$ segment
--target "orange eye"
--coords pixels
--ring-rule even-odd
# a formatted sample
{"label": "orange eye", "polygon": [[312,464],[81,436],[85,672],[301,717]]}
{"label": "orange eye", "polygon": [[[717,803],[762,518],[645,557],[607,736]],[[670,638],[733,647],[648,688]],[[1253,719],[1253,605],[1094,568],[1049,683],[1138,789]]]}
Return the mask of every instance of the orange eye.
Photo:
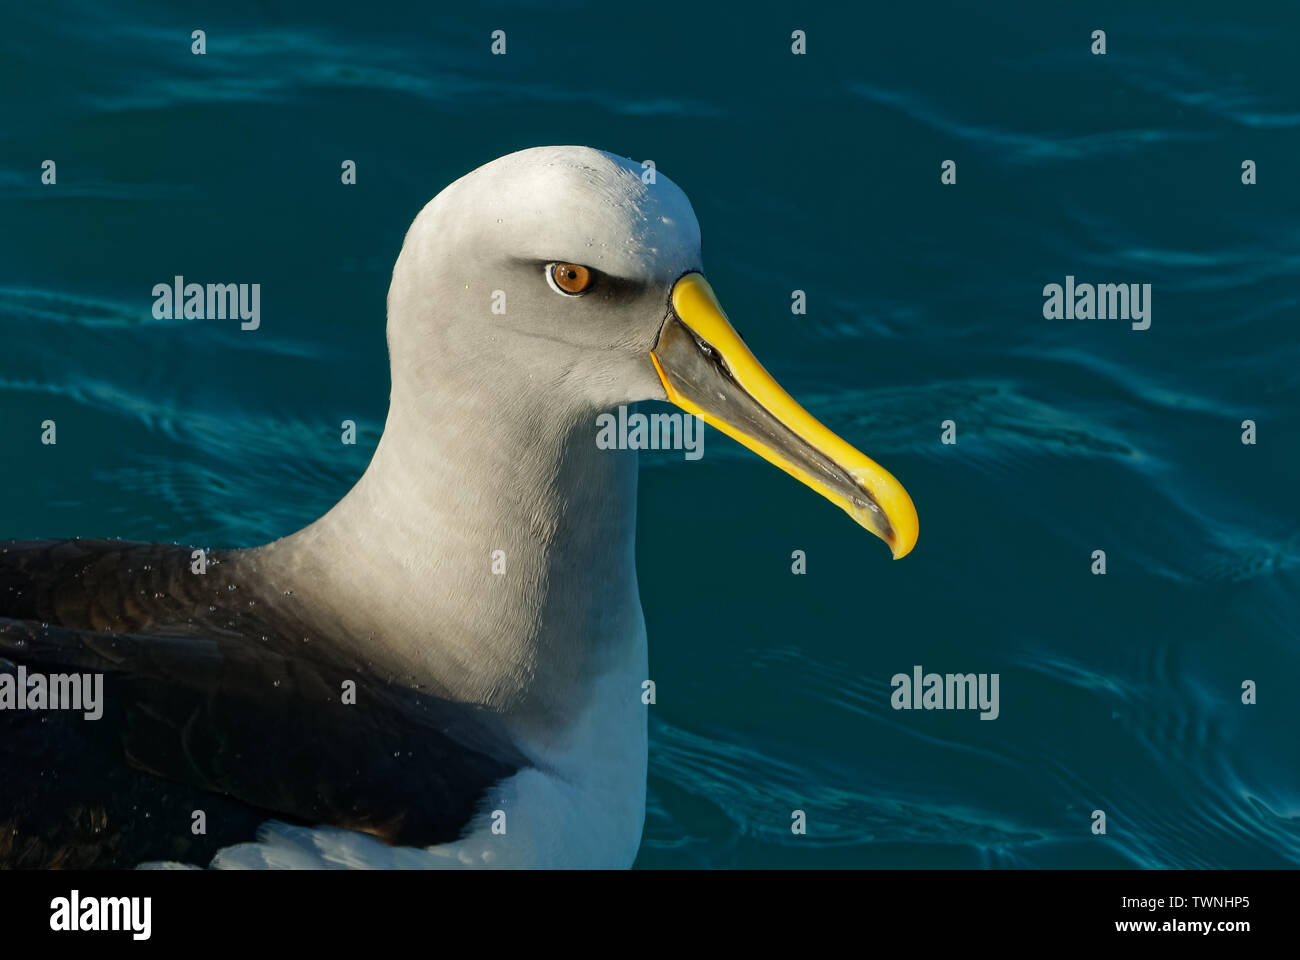
{"label": "orange eye", "polygon": [[556,263],[549,266],[550,277],[558,289],[567,294],[576,295],[585,292],[590,286],[592,282],[592,274],[589,268],[574,263]]}

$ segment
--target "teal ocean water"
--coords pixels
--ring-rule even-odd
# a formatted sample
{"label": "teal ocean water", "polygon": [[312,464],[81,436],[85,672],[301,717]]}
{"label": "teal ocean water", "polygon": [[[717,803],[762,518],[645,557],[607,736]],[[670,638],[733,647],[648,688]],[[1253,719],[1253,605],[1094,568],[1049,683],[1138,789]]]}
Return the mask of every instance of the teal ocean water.
{"label": "teal ocean water", "polygon": [[[654,677],[648,815],[638,866],[1268,867],[1300,864],[1300,337],[1300,78],[1294,48],[1300,10],[1285,4],[872,4],[853,10],[781,5],[584,7],[562,2],[461,6],[233,2],[185,10],[164,2],[5,4],[0,33],[0,537],[113,536],[224,547],[253,545],[291,532],[332,506],[366,467],[387,411],[384,303],[391,266],[413,214],[448,182],[498,155],[536,144],[582,143],[654,163],[693,198],[711,282],[756,355],[815,415],[899,476],[916,501],[922,528],[917,550],[901,562],[829,504],[711,429],[700,461],[660,452],[642,458],[638,560]],[[261,283],[262,329],[253,337],[231,322],[154,320],[151,288],[174,277]],[[891,708],[891,677],[924,670],[999,674],[1000,715]],[[1135,332],[1126,319],[1044,319],[1044,285],[1149,282],[1151,328]],[[58,446],[39,445],[39,423],[58,422]],[[360,425],[355,448],[338,443],[342,419]],[[190,54],[191,30],[207,31],[207,55]],[[790,54],[792,29],[807,31],[807,55]],[[340,185],[341,161],[357,162],[357,185]],[[489,54],[494,29],[507,31],[507,55]],[[791,315],[793,289],[807,292],[807,315]],[[44,160],[57,161],[57,185],[40,184]],[[791,574],[791,551],[806,551],[807,574]],[[793,809],[806,811],[807,835],[790,832]],[[1089,53],[1095,29],[1106,30],[1107,54]],[[1242,161],[1255,161],[1258,184],[1242,185]],[[956,161],[956,184],[940,183],[942,161]],[[1106,551],[1106,575],[1092,575],[1093,550]],[[1256,422],[1257,443],[1241,443],[1243,420]],[[1106,812],[1106,835],[1092,834],[1093,810]],[[1242,704],[1243,682],[1257,683],[1257,704]]]}

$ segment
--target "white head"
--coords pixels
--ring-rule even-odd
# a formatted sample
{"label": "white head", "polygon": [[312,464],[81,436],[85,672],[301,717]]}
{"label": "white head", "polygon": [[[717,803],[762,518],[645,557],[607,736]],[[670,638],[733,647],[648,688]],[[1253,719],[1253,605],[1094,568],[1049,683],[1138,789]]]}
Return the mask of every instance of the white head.
{"label": "white head", "polygon": [[735,334],[702,275],[699,226],[686,195],[657,170],[651,183],[638,162],[582,146],[530,148],[492,161],[449,185],[421,211],[408,231],[390,287],[388,331],[393,378],[392,413],[410,421],[438,415],[438,406],[454,393],[460,417],[482,418],[477,422],[520,423],[540,415],[576,420],[627,402],[664,398],[701,417],[832,500],[903,556],[916,541],[916,517],[909,496],[891,475],[818,423],[776,384]]}
{"label": "white head", "polygon": [[[389,297],[389,338],[395,389],[420,390],[430,374],[484,378],[497,374],[509,377],[518,399],[549,406],[579,404],[593,411],[666,395],[649,357],[666,315],[672,284],[685,273],[701,268],[699,225],[686,195],[664,175],[645,183],[639,163],[586,147],[545,147],[525,150],[494,160],[449,185],[422,209],[409,230],[393,274]],[[583,276],[558,276],[573,292],[557,285],[557,263],[587,268]]]}

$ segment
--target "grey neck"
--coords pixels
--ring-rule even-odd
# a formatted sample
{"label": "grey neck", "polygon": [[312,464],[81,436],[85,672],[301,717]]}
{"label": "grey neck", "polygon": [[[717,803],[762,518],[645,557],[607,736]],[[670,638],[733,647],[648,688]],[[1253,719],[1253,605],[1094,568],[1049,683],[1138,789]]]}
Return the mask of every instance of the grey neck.
{"label": "grey neck", "polygon": [[644,656],[644,631],[636,585],[634,547],[637,453],[596,448],[596,409],[578,399],[568,405],[521,390],[503,399],[464,383],[421,392],[396,379],[386,428],[370,465],[356,486],[322,518],[298,533],[256,551],[257,559],[278,583],[290,583],[305,604],[335,621],[376,669],[391,672],[397,680],[510,714],[520,721],[548,730],[562,724],[584,706],[592,678]]}

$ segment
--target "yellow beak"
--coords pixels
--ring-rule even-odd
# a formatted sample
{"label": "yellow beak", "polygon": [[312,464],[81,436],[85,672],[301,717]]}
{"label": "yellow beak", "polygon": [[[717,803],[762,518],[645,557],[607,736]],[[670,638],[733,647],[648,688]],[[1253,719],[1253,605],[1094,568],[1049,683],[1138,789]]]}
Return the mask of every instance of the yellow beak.
{"label": "yellow beak", "polygon": [[910,496],[891,474],[824,426],[788,395],[754,357],[729,322],[706,279],[694,271],[677,280],[671,295],[672,310],[665,322],[651,356],[670,401],[701,418],[793,476],[844,509],[855,521],[887,542],[896,560],[910,552],[918,539],[918,518]]}

